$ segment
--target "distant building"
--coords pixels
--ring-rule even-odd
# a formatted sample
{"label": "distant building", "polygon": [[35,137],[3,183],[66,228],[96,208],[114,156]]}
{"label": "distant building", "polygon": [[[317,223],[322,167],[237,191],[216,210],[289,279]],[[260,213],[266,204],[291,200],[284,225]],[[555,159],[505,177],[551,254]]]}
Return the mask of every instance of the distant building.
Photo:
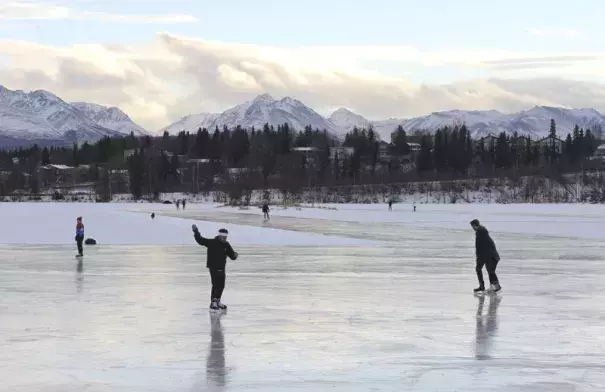
{"label": "distant building", "polygon": [[392,155],[393,145],[384,141],[380,141],[379,144],[379,160],[384,161],[388,161],[392,159]]}
{"label": "distant building", "polygon": [[207,182],[214,177],[215,173],[221,170],[222,162],[221,160],[206,159],[188,159],[183,164],[184,167],[180,167],[178,170],[181,182],[191,179],[192,192],[198,193]]}
{"label": "distant building", "polygon": [[483,137],[475,142],[475,146],[478,148],[482,147],[485,150],[490,150],[491,148],[496,146],[498,138],[492,135],[488,135],[488,136]]}
{"label": "distant building", "polygon": [[411,153],[412,152],[417,152],[421,151],[421,145],[418,143],[407,143],[408,147]]}
{"label": "distant building", "polygon": [[315,155],[319,151],[318,148],[314,147],[296,147],[292,149],[292,152],[294,152],[302,154],[307,156],[311,156]]}
{"label": "distant building", "polygon": [[605,160],[605,144],[598,146],[595,152],[594,157],[596,159]]}
{"label": "distant building", "polygon": [[44,189],[50,187],[54,187],[67,186],[75,184],[79,170],[79,169],[71,166],[56,164],[48,164],[50,165],[38,166],[38,175],[41,186]]}
{"label": "distant building", "polygon": [[331,147],[329,150],[330,155],[330,159],[333,160],[337,157],[340,160],[344,159],[351,156],[355,153],[355,149],[352,147]]}
{"label": "distant building", "polygon": [[354,154],[355,154],[355,148],[353,147],[330,147],[330,160],[334,161],[334,158],[338,157],[338,159],[343,160],[341,159],[347,158]]}
{"label": "distant building", "polygon": [[125,160],[126,159],[130,157],[135,154],[136,150],[137,149],[125,149],[123,155]]}
{"label": "distant building", "polygon": [[543,150],[550,149],[551,151],[555,151],[559,154],[563,152],[563,148],[565,143],[564,141],[555,136],[550,136],[550,135],[538,141],[537,142],[542,152]]}

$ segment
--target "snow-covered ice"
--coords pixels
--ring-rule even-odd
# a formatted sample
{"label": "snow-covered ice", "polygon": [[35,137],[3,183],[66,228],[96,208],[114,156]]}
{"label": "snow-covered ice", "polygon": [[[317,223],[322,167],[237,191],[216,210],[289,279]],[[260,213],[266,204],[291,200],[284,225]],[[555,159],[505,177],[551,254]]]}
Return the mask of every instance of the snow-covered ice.
{"label": "snow-covered ice", "polygon": [[[381,222],[385,206],[337,206],[338,211],[312,209],[275,211],[271,223],[262,223],[261,217],[214,206],[188,206],[186,212],[152,205],[1,204],[0,212],[2,244],[0,248],[0,389],[10,391],[422,391],[605,391],[605,240],[589,234],[596,222],[604,216],[601,206],[443,206],[419,205],[416,215],[401,212],[402,219],[394,218],[398,210],[412,206],[396,205],[390,221]],[[191,241],[189,225],[199,216],[205,217],[204,229],[212,232],[224,224],[234,232],[232,243],[241,258],[229,263],[224,301],[231,307],[224,316],[208,313],[209,278],[204,266],[204,249],[194,244],[169,241],[153,246],[150,238],[162,238],[168,231],[182,232],[186,241]],[[491,231],[503,258],[497,270],[504,289],[498,296],[477,298],[470,291],[475,288],[473,234],[468,226],[469,216],[480,218]],[[93,230],[109,240],[96,247],[86,247],[82,265],[74,259],[73,218],[82,210],[88,232]],[[34,245],[43,231],[54,240],[56,245]],[[544,227],[576,225],[550,236],[544,233]],[[21,226],[31,227],[22,241],[14,241]],[[264,239],[283,232],[290,243]],[[143,236],[137,230],[152,232],[162,226],[162,235]],[[154,208],[158,216],[152,223],[146,211]],[[141,244],[118,239],[132,234]],[[316,244],[317,237],[335,241]],[[495,230],[499,223],[509,230]]]}
{"label": "snow-covered ice", "polygon": [[[66,203],[0,203],[0,244],[72,244],[74,240],[76,218],[82,215],[86,236],[96,239],[100,244],[113,245],[192,245],[191,224],[196,223],[201,233],[207,236],[214,236],[221,227],[219,223],[186,219],[185,210],[177,217],[161,216],[163,212],[176,210],[174,206],[157,204],[124,204]],[[366,241],[312,233],[297,233],[268,227],[260,229],[241,225],[227,225],[231,240],[238,244],[253,245],[372,245],[372,241]],[[153,211],[157,214],[153,221],[150,216]]]}

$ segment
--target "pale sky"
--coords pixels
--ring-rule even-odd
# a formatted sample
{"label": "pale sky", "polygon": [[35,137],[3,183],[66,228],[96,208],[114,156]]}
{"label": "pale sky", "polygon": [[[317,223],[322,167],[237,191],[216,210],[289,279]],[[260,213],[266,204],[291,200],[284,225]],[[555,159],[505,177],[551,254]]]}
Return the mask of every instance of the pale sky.
{"label": "pale sky", "polygon": [[372,119],[415,116],[448,109],[495,109],[509,112],[528,108],[538,104],[571,107],[592,107],[605,112],[605,30],[601,17],[605,14],[605,1],[578,0],[566,4],[540,0],[496,2],[467,0],[449,1],[375,0],[371,1],[309,0],[298,2],[255,0],[208,1],[204,0],[67,0],[45,1],[0,0],[0,83],[11,89],[46,89],[69,101],[85,101],[120,107],[145,128],[155,131],[187,114],[220,111],[265,92],[277,97],[288,95],[301,100],[323,114],[342,106]]}

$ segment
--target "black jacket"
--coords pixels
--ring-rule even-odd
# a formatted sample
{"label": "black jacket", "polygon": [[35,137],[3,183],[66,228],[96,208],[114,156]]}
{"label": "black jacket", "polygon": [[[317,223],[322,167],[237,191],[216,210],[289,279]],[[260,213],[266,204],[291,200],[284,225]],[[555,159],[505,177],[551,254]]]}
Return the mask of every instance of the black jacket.
{"label": "black jacket", "polygon": [[206,267],[212,270],[225,270],[227,256],[233,261],[237,258],[233,249],[227,241],[222,241],[217,237],[210,239],[202,237],[199,232],[194,232],[194,238],[198,244],[207,247],[207,260]]}
{"label": "black jacket", "polygon": [[498,261],[500,260],[500,258],[493,240],[490,236],[488,230],[484,226],[480,226],[476,231],[476,239],[475,243],[476,249],[476,256],[478,260],[482,260],[484,261],[494,259]]}

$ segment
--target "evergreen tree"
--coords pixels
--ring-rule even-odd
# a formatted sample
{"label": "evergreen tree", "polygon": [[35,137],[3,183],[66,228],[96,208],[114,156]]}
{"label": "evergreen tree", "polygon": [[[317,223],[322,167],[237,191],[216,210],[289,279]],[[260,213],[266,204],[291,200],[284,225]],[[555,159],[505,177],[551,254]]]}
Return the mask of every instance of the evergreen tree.
{"label": "evergreen tree", "polygon": [[41,161],[42,165],[49,165],[50,163],[50,156],[49,151],[47,147],[45,147],[42,151],[42,156]]}
{"label": "evergreen tree", "polygon": [[574,150],[574,146],[572,137],[570,133],[568,133],[565,141],[564,148],[564,152],[566,156],[566,157],[570,163],[574,163],[575,161]]}
{"label": "evergreen tree", "polygon": [[430,135],[424,135],[421,140],[421,150],[418,156],[417,161],[417,169],[419,172],[428,171],[432,171],[434,167],[433,165],[432,148],[431,138]]}
{"label": "evergreen tree", "polygon": [[557,136],[556,127],[556,123],[554,119],[551,119],[550,121],[550,125],[549,136],[554,138]]}
{"label": "evergreen tree", "polygon": [[79,155],[78,145],[77,143],[73,143],[72,150],[72,161],[71,163],[73,167],[79,166],[79,158],[78,153]]}
{"label": "evergreen tree", "polygon": [[140,199],[143,193],[143,186],[145,167],[145,155],[143,150],[141,148],[140,152],[136,151],[134,153],[129,159],[129,167],[130,189],[131,193],[136,200]]}

